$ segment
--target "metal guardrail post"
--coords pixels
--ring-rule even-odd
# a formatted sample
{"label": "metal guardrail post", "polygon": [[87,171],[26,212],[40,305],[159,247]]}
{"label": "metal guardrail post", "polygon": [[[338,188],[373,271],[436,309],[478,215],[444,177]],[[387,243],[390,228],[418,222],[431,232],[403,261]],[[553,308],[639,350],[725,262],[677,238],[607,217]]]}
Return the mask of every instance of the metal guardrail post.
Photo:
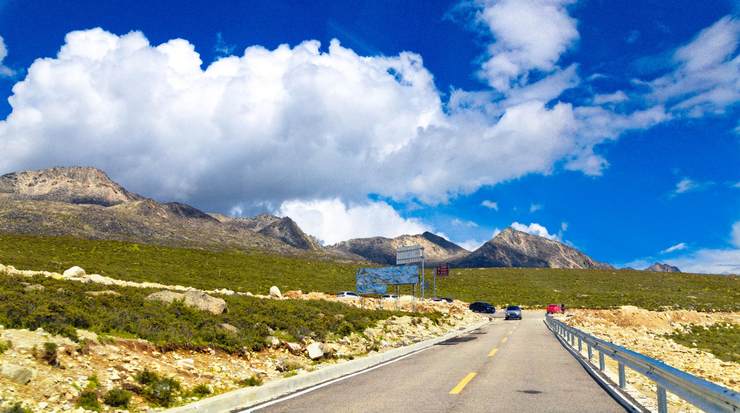
{"label": "metal guardrail post", "polygon": [[591,343],[587,343],[588,357],[589,363],[592,359],[593,352]]}
{"label": "metal guardrail post", "polygon": [[605,367],[605,359],[604,355],[603,350],[600,350],[599,353],[599,369],[602,371],[604,371]]}
{"label": "metal guardrail post", "polygon": [[619,387],[623,389],[627,386],[626,385],[625,364],[620,361],[619,363],[618,361],[619,381]]}
{"label": "metal guardrail post", "polygon": [[668,413],[667,404],[667,394],[665,388],[659,385],[658,384],[657,389],[657,390],[658,413]]}
{"label": "metal guardrail post", "polygon": [[578,337],[578,347],[579,353],[582,352],[582,339],[580,335]]}

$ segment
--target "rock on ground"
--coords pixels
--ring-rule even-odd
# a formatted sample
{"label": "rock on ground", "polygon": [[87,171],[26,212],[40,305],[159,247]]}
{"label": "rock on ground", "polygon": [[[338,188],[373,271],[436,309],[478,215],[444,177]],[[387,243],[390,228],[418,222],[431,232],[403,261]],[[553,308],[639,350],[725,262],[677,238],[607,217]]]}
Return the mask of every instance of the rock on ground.
{"label": "rock on ground", "polygon": [[273,286],[269,289],[269,293],[270,297],[277,298],[282,298],[282,295],[280,290],[277,286]]}
{"label": "rock on ground", "polygon": [[319,359],[323,357],[324,353],[322,348],[321,343],[315,342],[307,346],[306,350],[307,350],[309,358],[313,360]]}
{"label": "rock on ground", "polygon": [[189,306],[213,313],[217,315],[227,312],[227,305],[225,300],[211,296],[201,291],[189,291],[184,294],[184,303]]}
{"label": "rock on ground", "polygon": [[30,382],[35,375],[35,371],[26,367],[16,365],[12,364],[4,363],[0,368],[0,375],[18,384],[26,384]]}
{"label": "rock on ground", "polygon": [[64,278],[80,278],[85,277],[86,273],[84,269],[78,266],[74,266],[66,270],[62,274]]}

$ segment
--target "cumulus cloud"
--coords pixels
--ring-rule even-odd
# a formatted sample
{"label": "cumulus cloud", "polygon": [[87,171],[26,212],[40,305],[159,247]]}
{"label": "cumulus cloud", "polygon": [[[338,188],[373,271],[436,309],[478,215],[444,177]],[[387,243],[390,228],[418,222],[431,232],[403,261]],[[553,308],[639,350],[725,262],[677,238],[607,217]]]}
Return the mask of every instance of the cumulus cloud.
{"label": "cumulus cloud", "polygon": [[689,43],[677,49],[673,55],[673,59],[677,67],[674,71],[649,83],[653,90],[651,97],[670,106],[672,110],[684,112],[691,116],[700,116],[706,113],[722,113],[728,107],[740,101],[740,57],[737,52],[740,41],[740,20],[733,16],[725,16],[701,32]]}
{"label": "cumulus cloud", "polygon": [[369,202],[362,204],[346,204],[338,199],[325,199],[309,201],[295,200],[283,202],[277,210],[278,216],[289,216],[306,232],[318,238],[325,244],[329,245],[352,238],[382,236],[390,238],[405,234],[418,234],[432,229],[417,219],[409,219],[401,217],[390,205],[384,202]]}
{"label": "cumulus cloud", "polygon": [[665,254],[677,251],[679,251],[687,249],[689,247],[683,242],[676,244],[669,247],[661,251],[662,254]]}
{"label": "cumulus cloud", "polygon": [[[56,58],[36,59],[9,99],[13,112],[0,125],[0,171],[75,164],[99,166],[137,191],[160,198],[186,200],[203,207],[225,211],[237,204],[248,210],[249,203],[279,204],[288,199],[324,199],[338,196],[347,201],[360,202],[371,192],[401,200],[415,198],[426,203],[445,202],[449,197],[472,192],[479,188],[531,173],[550,173],[560,160],[570,161],[570,169],[593,170],[589,162],[576,163],[600,139],[580,133],[575,109],[569,103],[546,104],[538,99],[498,108],[497,116],[490,116],[474,107],[445,111],[440,95],[420,56],[406,52],[390,57],[363,57],[333,41],[324,51],[316,40],[269,50],[259,46],[248,47],[241,56],[224,57],[202,69],[200,56],[189,42],[179,39],[152,46],[140,31],[120,36],[98,29],[70,32]],[[434,158],[436,163],[419,161]]]}
{"label": "cumulus cloud", "polygon": [[557,68],[556,64],[560,57],[579,37],[576,20],[569,16],[566,6],[570,4],[572,0],[491,0],[478,2],[481,6],[478,17],[494,39],[488,50],[488,58],[482,65],[481,74],[493,88],[503,91],[528,83],[528,72],[535,70],[548,73]]}
{"label": "cumulus cloud", "polygon": [[518,222],[514,222],[510,225],[513,229],[542,237],[553,240],[560,240],[560,236],[557,234],[550,234],[546,227],[537,223],[531,223],[527,225]]}
{"label": "cumulus cloud", "polygon": [[472,221],[466,220],[462,220],[458,218],[455,218],[451,220],[451,225],[460,227],[475,228],[479,226],[478,224]]}
{"label": "cumulus cloud", "polygon": [[671,193],[671,198],[681,194],[697,191],[705,189],[713,184],[713,182],[701,182],[685,177],[680,180],[676,185],[674,189]]}
{"label": "cumulus cloud", "polygon": [[479,248],[488,241],[482,241],[471,239],[470,240],[466,240],[461,242],[456,243],[463,248],[469,251],[474,251]]}
{"label": "cumulus cloud", "polygon": [[4,38],[0,35],[0,77],[9,77],[14,75],[14,71],[8,67],[3,63],[8,54],[8,50],[5,43]]}
{"label": "cumulus cloud", "polygon": [[481,202],[481,205],[486,208],[491,209],[498,211],[499,209],[498,203],[494,201],[489,200],[485,200]]}
{"label": "cumulus cloud", "polygon": [[593,97],[593,103],[596,105],[601,105],[613,103],[620,103],[628,100],[628,96],[623,91],[619,90],[615,92],[608,94],[599,94]]}

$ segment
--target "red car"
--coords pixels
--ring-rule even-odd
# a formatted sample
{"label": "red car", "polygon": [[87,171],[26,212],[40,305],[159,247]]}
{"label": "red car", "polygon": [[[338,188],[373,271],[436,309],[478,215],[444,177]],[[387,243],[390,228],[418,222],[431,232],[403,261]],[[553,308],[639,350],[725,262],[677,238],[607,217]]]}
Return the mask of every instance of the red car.
{"label": "red car", "polygon": [[562,313],[562,309],[560,305],[556,304],[548,304],[547,307],[546,312],[547,310],[547,314]]}

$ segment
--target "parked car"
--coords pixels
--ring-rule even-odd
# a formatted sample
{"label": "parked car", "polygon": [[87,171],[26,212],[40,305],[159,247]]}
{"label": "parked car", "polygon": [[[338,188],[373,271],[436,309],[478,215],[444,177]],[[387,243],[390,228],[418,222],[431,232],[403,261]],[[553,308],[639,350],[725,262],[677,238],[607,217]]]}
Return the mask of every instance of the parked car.
{"label": "parked car", "polygon": [[356,299],[360,299],[360,296],[354,292],[350,291],[341,291],[336,294],[337,299],[338,298]]}
{"label": "parked car", "polygon": [[548,304],[546,310],[547,314],[561,313],[562,311],[560,305],[556,304]]}
{"label": "parked car", "polygon": [[431,300],[438,302],[443,302],[452,303],[453,301],[453,299],[449,297],[436,297]]}
{"label": "parked car", "polygon": [[380,297],[384,300],[396,300],[398,297],[394,294],[385,294]]}
{"label": "parked car", "polygon": [[489,303],[485,302],[474,302],[469,305],[469,308],[471,311],[479,313],[494,314],[496,311],[495,307]]}
{"label": "parked car", "polygon": [[522,318],[522,311],[520,307],[518,306],[511,306],[511,305],[506,307],[505,312],[505,319],[507,320],[516,319],[521,320]]}

